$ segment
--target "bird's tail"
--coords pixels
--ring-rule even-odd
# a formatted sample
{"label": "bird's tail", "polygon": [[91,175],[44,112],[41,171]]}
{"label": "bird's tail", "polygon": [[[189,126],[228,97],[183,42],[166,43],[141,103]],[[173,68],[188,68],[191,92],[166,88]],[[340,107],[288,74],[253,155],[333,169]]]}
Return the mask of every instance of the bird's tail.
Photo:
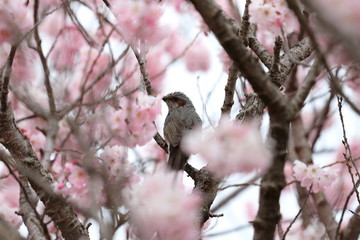
{"label": "bird's tail", "polygon": [[183,170],[187,161],[189,157],[189,156],[182,151],[181,150],[179,146],[175,147],[174,147],[170,145],[169,152],[170,152],[169,157],[169,159],[167,165],[169,169],[178,170]]}

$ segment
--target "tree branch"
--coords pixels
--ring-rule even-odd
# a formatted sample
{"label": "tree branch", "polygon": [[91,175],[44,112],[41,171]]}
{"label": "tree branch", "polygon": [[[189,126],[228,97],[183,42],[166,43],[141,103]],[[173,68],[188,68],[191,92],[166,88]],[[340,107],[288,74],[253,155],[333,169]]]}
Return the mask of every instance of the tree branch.
{"label": "tree branch", "polygon": [[[34,34],[35,40],[37,45],[36,50],[38,52],[43,69],[44,73],[44,83],[48,97],[48,101],[51,115],[56,113],[56,106],[52,87],[50,81],[50,72],[47,63],[47,61],[42,49],[40,36],[39,35],[38,28],[37,25],[34,29]],[[38,20],[39,0],[35,0],[34,3],[34,23],[38,22]]]}
{"label": "tree branch", "polygon": [[249,6],[251,2],[251,0],[246,0],[244,12],[242,19],[240,33],[241,38],[243,39],[243,44],[244,42],[245,46],[248,46],[248,34],[250,26],[250,22],[249,21],[250,17],[249,12]]}
{"label": "tree branch", "polygon": [[25,176],[19,176],[19,184],[21,184],[20,191],[20,207],[22,215],[23,220],[29,232],[28,239],[33,240],[49,240],[51,239],[48,232],[45,224],[41,222],[40,216],[38,214],[35,207],[37,199],[35,193],[31,188]]}
{"label": "tree branch", "polygon": [[264,104],[256,93],[251,93],[249,94],[245,94],[246,100],[244,107],[241,109],[236,117],[236,119],[240,121],[241,122],[245,122],[250,121],[255,118],[261,116],[265,107],[265,104]]}
{"label": "tree branch", "polygon": [[303,85],[298,91],[291,101],[290,106],[291,111],[290,115],[294,115],[293,116],[299,112],[303,106],[306,99],[310,92],[310,91],[315,84],[316,83],[316,79],[320,73],[321,71],[320,65],[321,66],[319,59],[316,59],[306,77]]}
{"label": "tree branch", "polygon": [[319,59],[320,59],[328,73],[330,77],[330,79],[331,87],[338,93],[347,101],[349,105],[356,113],[360,115],[360,110],[357,105],[352,102],[346,95],[337,81],[337,79],[332,72],[329,66],[325,57],[316,41],[314,32],[311,29],[302,13],[302,12],[296,1],[294,1],[286,0],[287,3],[289,7],[294,13],[302,26],[307,32],[313,44],[315,49],[317,50]]}
{"label": "tree branch", "polygon": [[[336,233],[336,227],[337,225],[332,213],[331,207],[328,202],[324,194],[320,192],[321,193],[312,193],[311,195],[315,202],[319,217],[320,221],[325,225],[326,231],[328,235],[331,240],[335,239]],[[292,131],[295,145],[294,148],[300,160],[305,163],[312,163],[312,152],[311,147],[304,135],[304,131],[300,131],[303,129],[302,122],[298,116],[293,122],[292,126],[294,131]]]}
{"label": "tree branch", "polygon": [[23,174],[29,178],[29,181],[32,187],[45,205],[45,213],[50,216],[61,231],[64,238],[67,239],[89,239],[88,232],[78,219],[71,206],[60,196],[54,193],[51,187],[54,184],[51,176],[43,167],[37,158],[30,144],[17,127],[13,116],[13,112],[10,106],[6,109],[6,112],[0,112],[0,131],[2,135],[0,143],[4,145],[10,153],[12,157],[16,162],[16,168]]}
{"label": "tree branch", "polygon": [[270,53],[258,40],[255,35],[255,31],[256,27],[254,24],[251,24],[249,28],[248,44],[251,49],[265,66],[269,69],[271,69],[272,64],[273,60],[273,56]]}
{"label": "tree branch", "polygon": [[349,222],[346,227],[343,231],[343,238],[341,239],[348,240],[356,240],[360,234],[360,227],[359,229],[360,223],[360,216],[359,218],[360,210],[360,206],[358,206],[355,211],[356,215],[355,213],[350,219]]}
{"label": "tree branch", "polygon": [[229,23],[229,18],[213,0],[190,0],[201,15],[208,26],[214,33],[222,46],[227,53],[232,59],[234,61],[238,68],[248,80],[251,84],[253,88],[262,100],[270,107],[276,108],[284,104],[283,97],[278,91],[278,90],[271,82],[269,78],[265,73],[260,64],[255,61],[240,39],[232,29]]}
{"label": "tree branch", "polygon": [[285,54],[281,57],[280,64],[280,71],[281,73],[280,82],[278,82],[282,85],[296,65],[307,58],[313,53],[315,49],[314,45],[309,37],[306,37],[301,40],[297,43]]}
{"label": "tree branch", "polygon": [[222,108],[221,109],[221,113],[222,117],[226,115],[230,115],[231,107],[233,106],[234,102],[234,94],[236,82],[237,78],[238,80],[238,75],[239,71],[233,61],[229,69],[229,73],[227,83],[225,87],[225,96]]}
{"label": "tree branch", "polygon": [[270,71],[270,77],[273,83],[275,83],[279,88],[282,84],[280,78],[280,65],[279,67],[280,59],[280,53],[282,46],[282,41],[281,37],[277,36],[275,40],[274,51],[274,55],[272,65]]}
{"label": "tree branch", "polygon": [[0,84],[1,84],[1,90],[0,88],[1,94],[1,111],[4,112],[7,110],[8,102],[8,98],[10,75],[11,77],[12,66],[17,48],[16,44],[15,46],[12,46],[8,57],[7,60],[5,68],[3,71],[3,76],[2,76]]}
{"label": "tree branch", "polygon": [[211,216],[210,208],[217,194],[218,189],[221,179],[216,178],[213,174],[204,167],[202,169],[198,170],[194,168],[189,164],[185,164],[185,170],[194,181],[195,185],[194,189],[198,192],[202,193],[202,198],[203,202],[200,210],[199,217],[199,222],[200,230],[204,224]]}

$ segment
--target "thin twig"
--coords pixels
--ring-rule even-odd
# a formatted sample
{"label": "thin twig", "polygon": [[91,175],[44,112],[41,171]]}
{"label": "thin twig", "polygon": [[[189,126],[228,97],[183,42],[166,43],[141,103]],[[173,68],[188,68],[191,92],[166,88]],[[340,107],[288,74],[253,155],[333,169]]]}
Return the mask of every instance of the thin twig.
{"label": "thin twig", "polygon": [[[359,177],[360,175],[356,165],[354,161],[353,162],[352,152],[350,146],[348,142],[347,136],[345,128],[344,119],[342,112],[342,101],[343,101],[342,97],[337,96],[339,113],[341,123],[342,127],[343,139],[342,143],[343,143],[345,149],[345,153],[343,154],[346,161],[346,166],[348,167],[348,171],[351,177],[351,180],[353,184],[353,188],[355,191],[358,202],[360,203],[360,197],[359,192],[357,189],[354,177],[354,175],[352,172],[352,168],[354,168],[356,172],[356,174],[355,175]],[[350,166],[349,162],[350,162],[352,166]]]}
{"label": "thin twig", "polygon": [[252,182],[247,182],[249,183],[238,184],[234,184],[228,185],[224,187],[219,187],[218,190],[223,190],[234,187],[238,187],[249,186],[260,186],[260,184]]}
{"label": "thin twig", "polygon": [[[345,201],[342,211],[341,216],[340,218],[337,226],[335,239],[338,239],[340,232],[341,225],[344,218],[345,213],[351,198],[355,191],[354,188],[353,188],[348,195]],[[360,180],[357,181],[357,186],[359,186]]]}
{"label": "thin twig", "polygon": [[290,230],[290,229],[300,215],[307,202],[307,201],[309,198],[312,188],[312,186],[310,186],[310,188],[306,197],[306,198],[303,203],[298,212],[294,218],[290,223],[288,227],[284,233],[282,237],[282,240],[285,240],[286,236]]}
{"label": "thin twig", "polygon": [[221,108],[221,113],[222,117],[225,115],[230,115],[231,107],[233,106],[234,102],[234,93],[236,82],[236,81],[238,78],[239,71],[233,61],[229,69],[229,72],[226,86],[225,87],[225,95],[223,105]]}
{"label": "thin twig", "polygon": [[[44,54],[42,49],[41,42],[42,42],[39,35],[38,27],[34,27],[34,35],[37,46],[36,49],[40,58],[44,73],[44,83],[48,97],[48,101],[51,115],[55,115],[56,111],[56,106],[52,87],[50,81],[50,72],[48,67],[47,60]],[[38,22],[39,1],[40,0],[35,0],[34,5],[34,15],[33,13],[34,22]]]}

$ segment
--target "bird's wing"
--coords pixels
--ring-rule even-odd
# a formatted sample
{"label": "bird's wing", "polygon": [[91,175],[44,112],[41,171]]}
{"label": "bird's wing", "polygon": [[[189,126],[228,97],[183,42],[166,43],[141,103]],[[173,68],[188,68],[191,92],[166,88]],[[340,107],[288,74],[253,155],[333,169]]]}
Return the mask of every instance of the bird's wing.
{"label": "bird's wing", "polygon": [[168,114],[168,115],[165,121],[164,128],[164,135],[166,140],[173,146],[178,146],[181,140],[182,134],[185,128],[185,124],[183,120],[179,118],[179,114],[178,114],[173,111]]}
{"label": "bird's wing", "polygon": [[170,112],[166,118],[164,126],[164,135],[166,140],[173,146],[178,146],[185,131],[192,129],[193,127],[197,125],[201,125],[201,120],[197,113],[191,109],[183,108],[179,108],[181,109],[174,109],[174,110]]}

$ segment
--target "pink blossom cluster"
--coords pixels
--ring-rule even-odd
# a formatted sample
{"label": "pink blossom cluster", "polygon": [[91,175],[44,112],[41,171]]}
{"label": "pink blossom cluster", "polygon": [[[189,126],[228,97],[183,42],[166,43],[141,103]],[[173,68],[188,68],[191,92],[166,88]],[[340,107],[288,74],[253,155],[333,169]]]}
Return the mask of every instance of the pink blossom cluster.
{"label": "pink blossom cluster", "polygon": [[186,53],[184,58],[187,70],[190,72],[202,71],[206,71],[209,70],[211,62],[210,61],[210,54],[206,46],[204,41],[198,40],[197,39],[194,43]]}
{"label": "pink blossom cluster", "polygon": [[142,183],[134,186],[126,191],[124,191],[124,195],[127,200],[127,206],[130,210],[130,221],[135,231],[139,238],[144,240],[161,239],[183,240],[186,239],[198,239],[199,233],[196,226],[198,211],[200,200],[199,195],[186,193],[183,185],[178,181],[176,181],[177,175],[172,172],[166,172],[162,169],[154,174],[146,177]]}
{"label": "pink blossom cluster", "polygon": [[296,179],[297,180],[301,182],[301,186],[307,188],[305,189],[310,190],[315,193],[326,189],[326,188],[331,186],[333,182],[336,178],[336,172],[334,171],[328,171],[316,165],[308,165],[308,166],[304,163],[298,160],[295,160],[293,169],[294,175]]}
{"label": "pink blossom cluster", "polygon": [[58,176],[57,181],[55,185],[55,190],[60,193],[64,195],[69,197],[69,200],[75,203],[80,204],[85,207],[90,204],[89,197],[89,187],[88,183],[89,181],[89,177],[86,171],[80,166],[74,162],[66,162],[63,170],[60,170],[60,165],[58,168]]}
{"label": "pink blossom cluster", "polygon": [[[28,48],[24,47],[24,45],[20,45],[15,55],[15,56],[12,68],[12,78],[11,80],[13,84],[18,86],[22,83],[26,82],[30,82],[29,80],[36,79],[37,75],[36,68],[34,67],[37,63],[38,58],[34,51]],[[7,44],[3,44],[0,48],[0,64],[2,65],[7,58],[10,51],[10,46]]]}
{"label": "pink blossom cluster", "polygon": [[348,172],[350,171],[355,179],[357,179],[357,171],[360,171],[360,161],[359,159],[360,155],[360,151],[359,138],[355,137],[349,141],[352,158],[354,161],[355,167],[352,162],[347,162],[347,165],[343,154],[346,152],[342,143],[339,146],[336,152],[336,162],[339,163],[332,166],[338,174],[336,178],[330,188],[326,188],[324,192],[330,204],[336,209],[341,210],[343,207],[346,201],[350,201],[347,203],[350,204],[355,200],[355,196],[354,196],[347,200],[348,193],[353,189],[353,185],[350,173]]}
{"label": "pink blossom cluster", "polygon": [[218,127],[212,132],[205,133],[205,136],[202,138],[200,129],[188,134],[185,138],[182,145],[185,151],[192,153],[199,153],[202,158],[208,163],[208,168],[214,171],[220,178],[238,172],[250,172],[256,170],[265,170],[269,165],[271,161],[271,155],[267,145],[263,141],[258,128],[255,124],[242,124],[235,122],[231,122],[227,119],[222,119]]}
{"label": "pink blossom cluster", "polygon": [[0,167],[0,192],[1,190],[0,199],[0,217],[6,221],[15,228],[19,228],[22,222],[22,218],[14,212],[19,211],[19,184],[14,177],[10,175],[5,166],[1,162]]}
{"label": "pink blossom cluster", "polygon": [[318,5],[318,9],[320,10],[320,15],[326,18],[326,20],[333,24],[337,26],[339,30],[344,31],[344,32],[353,36],[359,37],[360,17],[359,13],[360,9],[360,2],[351,0],[321,0],[313,2]]}
{"label": "pink blossom cluster", "polygon": [[114,137],[120,145],[131,147],[135,147],[137,145],[141,146],[150,141],[157,131],[154,122],[161,110],[161,100],[160,96],[155,97],[146,95],[142,92],[139,92],[136,98],[128,98],[124,97],[120,99],[120,110],[112,111],[107,119],[112,131]]}
{"label": "pink blossom cluster", "polygon": [[264,45],[268,50],[272,50],[273,43],[276,36],[282,36],[282,31],[286,34],[288,34],[299,30],[299,25],[296,18],[292,12],[287,6],[286,2],[283,0],[252,0],[249,9],[250,21],[257,24],[258,29],[257,36]]}
{"label": "pink blossom cluster", "polygon": [[127,152],[125,147],[121,146],[105,146],[104,151],[100,154],[100,158],[103,162],[108,178],[110,183],[116,183],[120,181],[124,181],[129,184],[134,178],[134,168],[129,163],[127,156]]}
{"label": "pink blossom cluster", "polygon": [[129,43],[133,43],[137,40],[141,40],[146,42],[151,45],[155,44],[163,38],[163,30],[159,21],[163,13],[163,10],[160,4],[155,1],[140,1],[124,0],[122,1],[114,1],[112,6],[112,10],[117,19],[117,23],[122,34],[124,40]]}
{"label": "pink blossom cluster", "polygon": [[26,10],[25,1],[19,0],[0,0],[0,44],[6,42],[12,44],[19,40],[22,35],[30,28],[31,20],[30,21],[31,15],[31,11]]}
{"label": "pink blossom cluster", "polygon": [[[76,54],[77,56],[81,48],[85,43],[83,37],[79,31],[75,26],[68,25],[63,27],[59,33],[56,43],[55,47],[52,51],[50,56],[54,63],[54,68],[59,71],[63,71],[74,67]],[[71,42],[71,44],[67,43]]]}

